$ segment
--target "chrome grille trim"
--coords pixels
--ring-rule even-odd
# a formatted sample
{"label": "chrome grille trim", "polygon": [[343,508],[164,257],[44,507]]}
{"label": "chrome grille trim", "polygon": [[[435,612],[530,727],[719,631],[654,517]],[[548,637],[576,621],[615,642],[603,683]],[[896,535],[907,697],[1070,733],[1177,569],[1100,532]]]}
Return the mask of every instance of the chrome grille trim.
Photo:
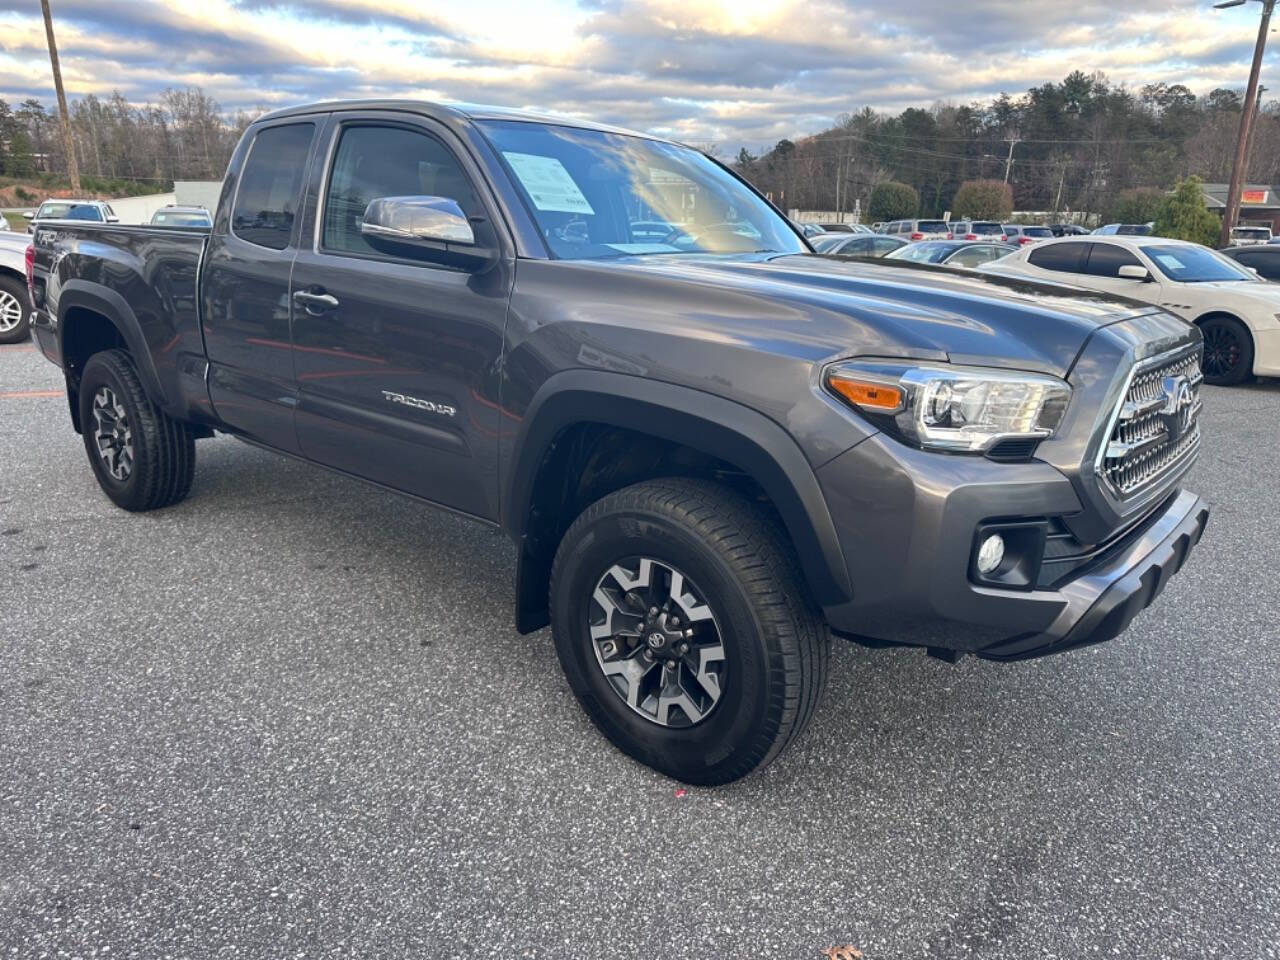
{"label": "chrome grille trim", "polygon": [[1196,344],[1147,359],[1133,368],[1109,425],[1107,438],[1098,453],[1096,475],[1110,494],[1123,502],[1148,492],[1166,475],[1193,460],[1200,444],[1199,415],[1203,405],[1199,394],[1203,378],[1200,365],[1202,345]]}

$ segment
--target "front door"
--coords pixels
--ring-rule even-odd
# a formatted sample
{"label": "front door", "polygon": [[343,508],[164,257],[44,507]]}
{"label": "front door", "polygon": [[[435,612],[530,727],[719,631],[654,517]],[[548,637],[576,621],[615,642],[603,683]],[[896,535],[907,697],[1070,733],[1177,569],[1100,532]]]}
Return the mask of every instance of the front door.
{"label": "front door", "polygon": [[456,200],[471,220],[478,241],[490,247],[503,243],[492,210],[477,187],[477,172],[449,135],[424,119],[375,113],[336,115],[325,133],[330,159],[327,170],[317,170],[312,184],[319,201],[311,234],[294,262],[291,296],[293,346],[298,386],[297,430],[302,453],[311,459],[482,518],[497,519],[498,374],[514,261],[506,250],[498,263],[479,273],[391,256],[374,251],[359,230],[368,201],[379,197],[438,196]]}
{"label": "front door", "polygon": [[297,247],[302,193],[312,148],[324,117],[303,121],[294,120],[261,128],[233,164],[205,256],[201,277],[202,304],[201,317],[209,365],[208,382],[210,400],[219,419],[244,436],[292,453],[298,452],[294,423],[295,383],[290,338],[289,277]]}
{"label": "front door", "polygon": [[[1093,289],[1139,300],[1148,303],[1157,304],[1161,302],[1161,285],[1152,272],[1134,253],[1119,245],[1099,242],[1089,243],[1089,250],[1084,266],[1087,285]],[[1146,271],[1151,279],[1144,281],[1119,276],[1121,266],[1136,266]]]}

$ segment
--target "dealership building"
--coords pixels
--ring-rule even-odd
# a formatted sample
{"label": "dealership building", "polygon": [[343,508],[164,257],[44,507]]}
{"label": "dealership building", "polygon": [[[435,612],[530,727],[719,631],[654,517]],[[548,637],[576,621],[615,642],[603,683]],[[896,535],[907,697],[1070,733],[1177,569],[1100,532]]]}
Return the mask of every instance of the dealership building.
{"label": "dealership building", "polygon": [[[1238,224],[1248,225],[1269,226],[1275,234],[1280,234],[1280,191],[1274,186],[1255,184],[1248,184],[1242,188],[1240,213]],[[1222,215],[1226,209],[1229,185],[1225,183],[1205,183],[1202,187],[1208,209]]]}

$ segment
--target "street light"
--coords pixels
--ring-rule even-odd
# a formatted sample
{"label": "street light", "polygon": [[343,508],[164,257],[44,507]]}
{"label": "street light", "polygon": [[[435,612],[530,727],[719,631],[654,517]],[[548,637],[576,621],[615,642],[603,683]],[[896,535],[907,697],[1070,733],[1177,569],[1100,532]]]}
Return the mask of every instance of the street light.
{"label": "street light", "polygon": [[[1220,239],[1220,246],[1224,247],[1230,245],[1231,231],[1239,216],[1242,182],[1245,172],[1247,146],[1250,132],[1254,119],[1260,72],[1270,21],[1277,0],[1259,0],[1263,8],[1247,89],[1243,105],[1235,155]],[[1213,6],[1220,9],[1244,5],[1249,0],[1221,0]]]}

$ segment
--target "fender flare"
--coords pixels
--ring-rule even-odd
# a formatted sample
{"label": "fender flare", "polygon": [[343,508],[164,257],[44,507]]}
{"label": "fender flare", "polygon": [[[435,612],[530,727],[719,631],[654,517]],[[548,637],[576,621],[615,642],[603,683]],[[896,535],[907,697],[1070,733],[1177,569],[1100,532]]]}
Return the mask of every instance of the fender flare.
{"label": "fender flare", "polygon": [[66,327],[65,319],[70,310],[80,308],[87,309],[103,316],[114,326],[124,340],[131,354],[142,384],[148,395],[162,409],[169,410],[168,399],[162,386],[140,322],[127,302],[120,294],[100,284],[73,278],[62,285],[58,294],[58,320],[57,331],[59,356],[63,358],[64,371],[67,365],[64,338]]}
{"label": "fender flare", "polygon": [[517,577],[517,627],[525,633],[544,624],[542,617],[530,615],[529,604],[546,604],[545,589],[537,590],[543,572],[529,566],[535,559],[526,547],[527,525],[537,474],[548,450],[565,429],[580,423],[595,423],[628,429],[702,450],[750,475],[773,501],[791,538],[804,575],[815,600],[824,608],[848,603],[853,597],[853,588],[833,520],[813,468],[793,438],[773,420],[734,401],[691,388],[620,373],[572,369],[552,376],[539,388],[523,417],[514,448],[516,453],[503,490],[503,526],[520,547]]}

